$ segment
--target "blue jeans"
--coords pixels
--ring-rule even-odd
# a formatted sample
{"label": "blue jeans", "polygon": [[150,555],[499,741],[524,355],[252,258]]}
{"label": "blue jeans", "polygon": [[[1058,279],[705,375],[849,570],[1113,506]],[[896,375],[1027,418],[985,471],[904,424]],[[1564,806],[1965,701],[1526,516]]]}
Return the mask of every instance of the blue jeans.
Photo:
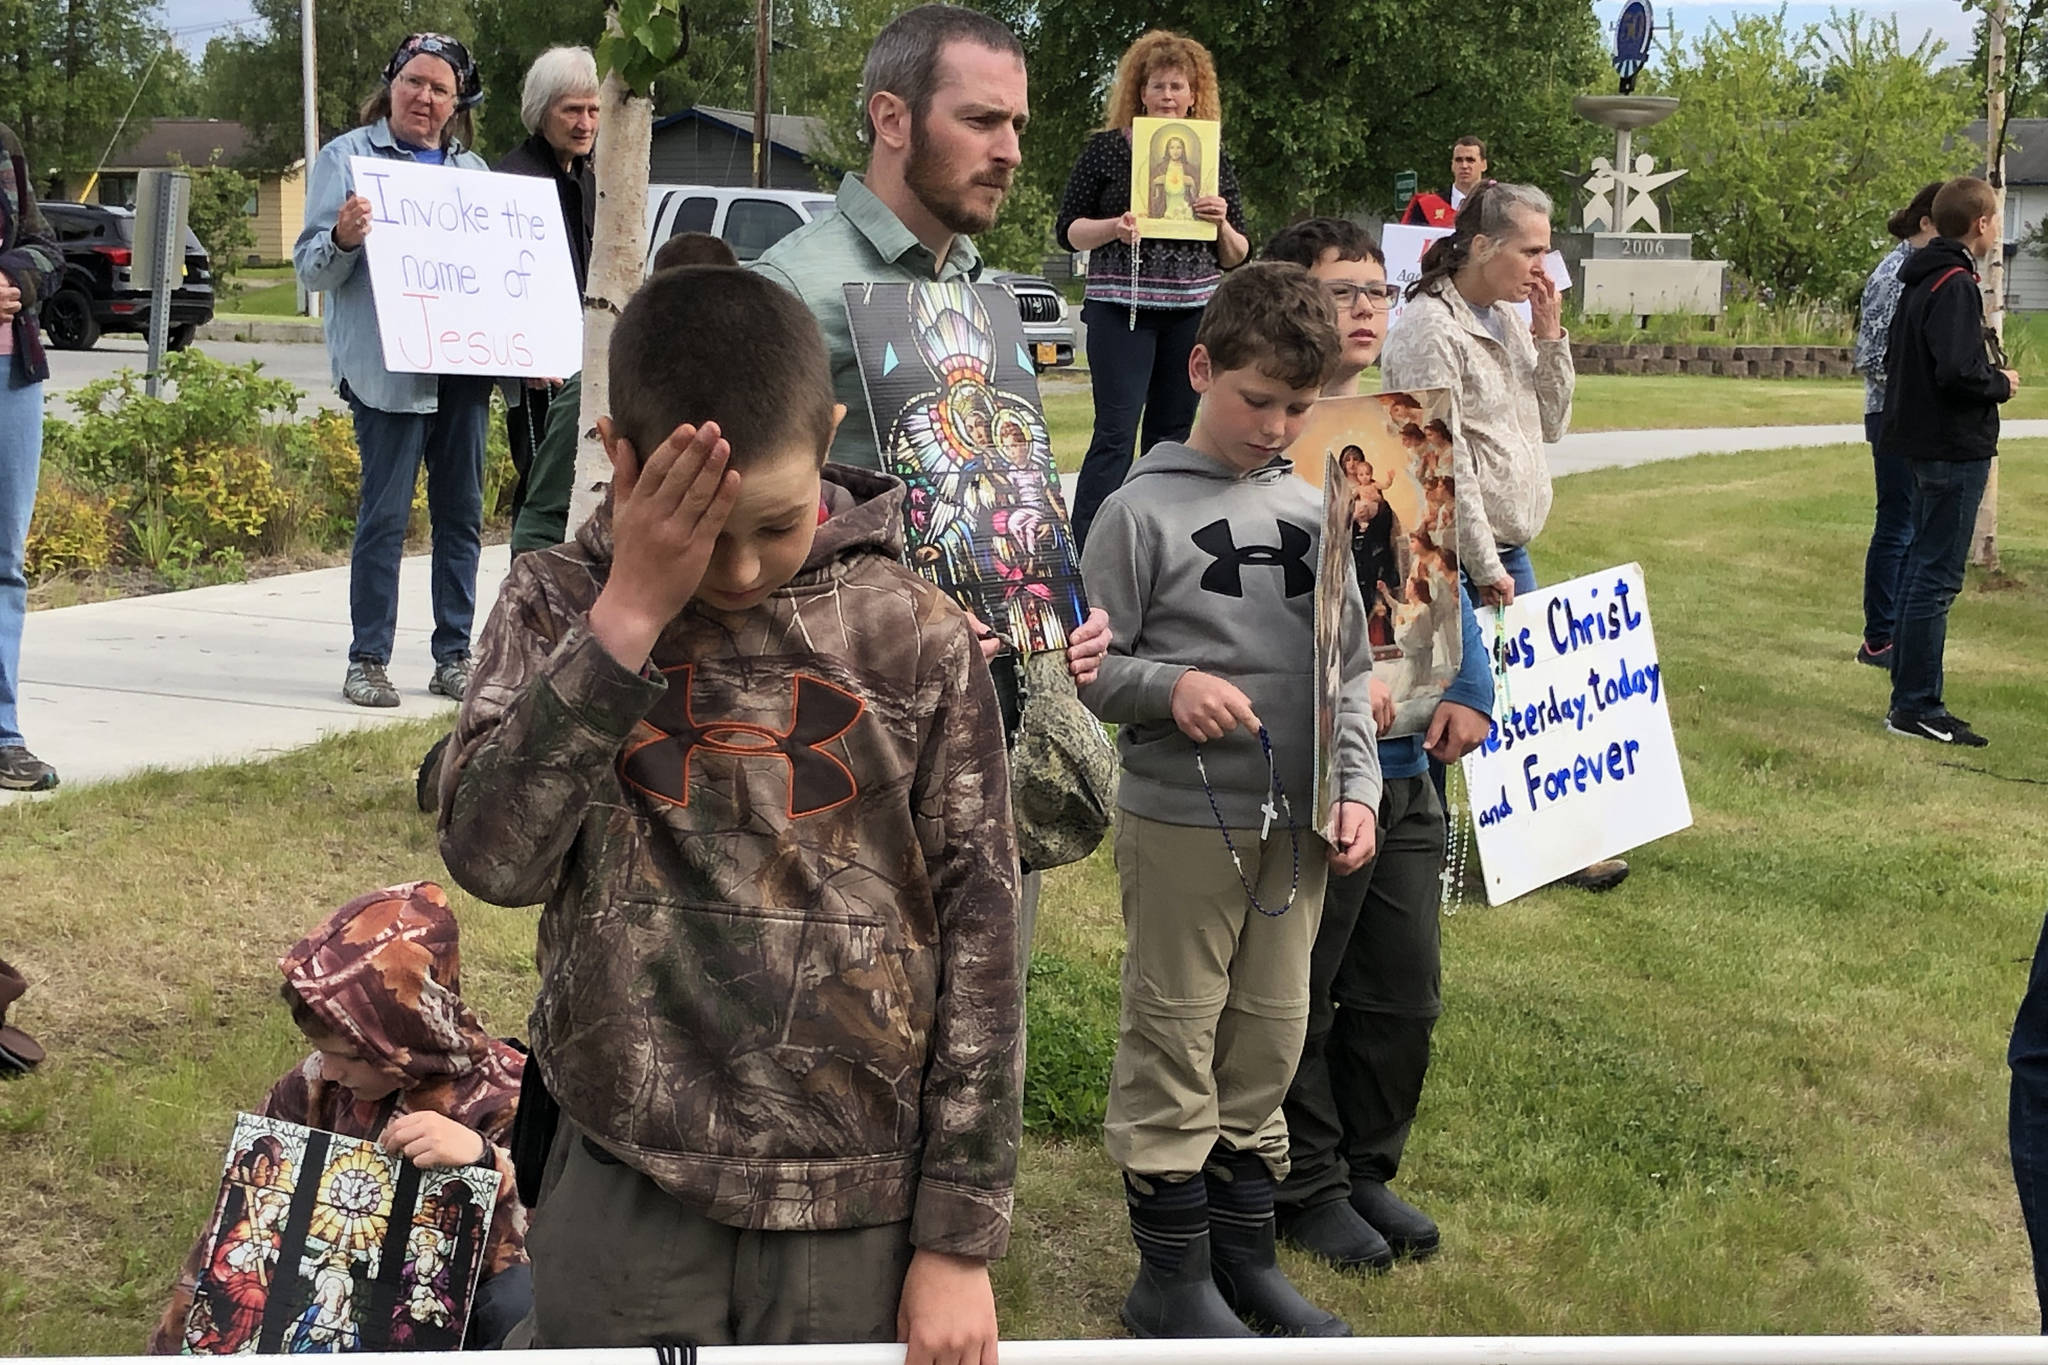
{"label": "blue jeans", "polygon": [[1142,420],[1142,452],[1163,441],[1184,441],[1190,431],[1198,403],[1188,377],[1188,363],[1204,309],[1138,309],[1135,329],[1127,307],[1092,299],[1083,306],[1095,416],[1092,439],[1077,477],[1071,519],[1076,545],[1082,545],[1099,505],[1121,486],[1131,467]]}
{"label": "blue jeans", "polygon": [[19,747],[25,744],[18,723],[19,666],[20,646],[26,613],[25,542],[36,498],[43,431],[43,387],[40,382],[21,387],[13,386],[10,376],[12,357],[0,356],[0,747]]}
{"label": "blue jeans", "polygon": [[1894,640],[1901,568],[1913,535],[1911,522],[1913,481],[1908,461],[1902,457],[1878,454],[1877,442],[1882,413],[1866,413],[1865,430],[1873,451],[1876,495],[1875,521],[1866,557],[1864,588],[1864,642],[1878,648]]}
{"label": "blue jeans", "polygon": [[398,609],[399,569],[418,471],[425,463],[432,548],[431,595],[435,621],[430,650],[437,665],[469,654],[481,544],[482,488],[491,380],[446,376],[439,380],[439,410],[424,414],[388,412],[368,407],[344,389],[351,410],[363,469],[358,519],[351,560],[350,601],[353,632],[349,660],[389,663],[392,653]]}
{"label": "blue jeans", "polygon": [[1911,540],[1902,567],[1892,666],[1891,710],[1907,717],[1947,715],[1943,700],[1943,663],[1948,611],[1963,583],[1968,550],[1980,501],[1988,481],[1989,461],[1908,460],[1913,486]]}
{"label": "blue jeans", "polygon": [[2044,1332],[2048,1332],[2048,921],[2044,921],[2042,936],[2034,955],[2027,988],[2014,1022],[2007,1058],[2011,1073],[2009,1108],[2009,1145],[2016,1186],[2032,1252],[2036,1289],[2044,1316]]}

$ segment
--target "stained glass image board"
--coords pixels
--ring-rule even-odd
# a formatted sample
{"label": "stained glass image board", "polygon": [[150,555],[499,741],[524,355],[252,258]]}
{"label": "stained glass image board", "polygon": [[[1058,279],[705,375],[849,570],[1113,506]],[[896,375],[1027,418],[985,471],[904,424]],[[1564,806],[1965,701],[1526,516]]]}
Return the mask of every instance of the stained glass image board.
{"label": "stained glass image board", "polygon": [[845,287],[849,322],[885,467],[905,483],[909,563],[1024,654],[1061,649],[1086,614],[1078,560],[1040,402],[1035,372],[1014,301],[1000,286],[953,282],[909,285],[852,284]]}
{"label": "stained glass image board", "polygon": [[500,1178],[492,1168],[421,1169],[364,1141],[243,1113],[233,1133],[207,1245],[206,1263],[184,1333],[184,1353],[206,1355],[460,1349]]}

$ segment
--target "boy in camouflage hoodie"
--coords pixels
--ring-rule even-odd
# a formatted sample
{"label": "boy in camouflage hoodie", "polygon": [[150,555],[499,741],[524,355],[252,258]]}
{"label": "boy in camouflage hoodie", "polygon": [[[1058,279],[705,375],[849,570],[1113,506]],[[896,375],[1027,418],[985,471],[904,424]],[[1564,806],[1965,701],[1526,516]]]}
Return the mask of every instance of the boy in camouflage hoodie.
{"label": "boy in camouflage hoodie", "polygon": [[904,488],[893,478],[822,464],[840,416],[818,326],[794,298],[758,275],[708,266],[661,273],[623,311],[609,351],[613,415],[599,427],[616,471],[610,500],[568,544],[517,559],[486,630],[442,778],[442,853],[458,881],[486,900],[513,906],[543,900],[532,1058],[562,1109],[530,1241],[536,1287],[530,1344],[551,1347],[905,1340],[911,1362],[993,1357],[996,1324],[986,1262],[1006,1249],[1020,1117],[1016,864],[1002,723],[967,616],[901,564]]}

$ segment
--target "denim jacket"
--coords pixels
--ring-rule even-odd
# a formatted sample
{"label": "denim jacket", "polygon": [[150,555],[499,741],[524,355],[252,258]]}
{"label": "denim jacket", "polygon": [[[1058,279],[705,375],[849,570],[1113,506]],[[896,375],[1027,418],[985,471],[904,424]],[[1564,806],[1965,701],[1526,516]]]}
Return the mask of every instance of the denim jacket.
{"label": "denim jacket", "polygon": [[[331,234],[346,197],[354,190],[349,158],[362,155],[411,160],[411,153],[397,144],[385,119],[343,134],[322,147],[312,169],[306,197],[305,223],[292,256],[297,277],[308,290],[324,294],[324,327],[333,380],[369,408],[398,413],[431,413],[437,410],[438,375],[394,372],[386,369],[368,270],[361,267],[363,249],[343,250],[336,245]],[[445,165],[461,169],[487,170],[484,159],[456,143],[448,144]]]}

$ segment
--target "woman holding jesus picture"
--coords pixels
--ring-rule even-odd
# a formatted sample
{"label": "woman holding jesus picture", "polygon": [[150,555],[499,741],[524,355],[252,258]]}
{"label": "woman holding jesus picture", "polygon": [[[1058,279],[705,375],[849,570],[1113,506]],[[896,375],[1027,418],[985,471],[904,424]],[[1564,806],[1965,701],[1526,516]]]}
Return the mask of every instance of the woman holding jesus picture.
{"label": "woman holding jesus picture", "polygon": [[387,672],[395,638],[400,564],[419,467],[425,463],[432,544],[433,672],[427,690],[459,701],[466,687],[482,524],[482,482],[491,377],[400,373],[385,368],[383,343],[363,247],[372,226],[372,204],[355,187],[350,158],[364,156],[482,171],[485,161],[465,147],[471,110],[484,96],[475,66],[462,44],[441,34],[419,33],[408,36],[383,69],[381,86],[362,108],[360,126],[323,146],[310,173],[305,224],[294,249],[295,274],[308,290],[323,294],[324,326],[333,378],[352,415],[363,471],[351,565],[350,604],[353,631],[342,695],[360,707],[396,707],[401,699]]}
{"label": "woman holding jesus picture", "polygon": [[[1212,59],[1203,44],[1178,34],[1157,30],[1140,37],[1121,58],[1107,105],[1107,128],[1089,138],[1069,178],[1056,223],[1056,237],[1067,249],[1091,251],[1083,312],[1095,408],[1094,432],[1076,484],[1071,523],[1077,543],[1084,540],[1097,508],[1125,480],[1142,427],[1142,448],[1186,439],[1197,407],[1187,365],[1201,317],[1225,270],[1244,262],[1250,252],[1237,180],[1228,156],[1219,156],[1219,194],[1201,197],[1189,142],[1177,137],[1164,149],[1138,148],[1139,166],[1151,168],[1152,204],[1132,204],[1132,123],[1139,117],[1220,120],[1220,95]],[[1141,239],[1137,208],[1156,217],[1194,219],[1216,224],[1217,240]]]}

